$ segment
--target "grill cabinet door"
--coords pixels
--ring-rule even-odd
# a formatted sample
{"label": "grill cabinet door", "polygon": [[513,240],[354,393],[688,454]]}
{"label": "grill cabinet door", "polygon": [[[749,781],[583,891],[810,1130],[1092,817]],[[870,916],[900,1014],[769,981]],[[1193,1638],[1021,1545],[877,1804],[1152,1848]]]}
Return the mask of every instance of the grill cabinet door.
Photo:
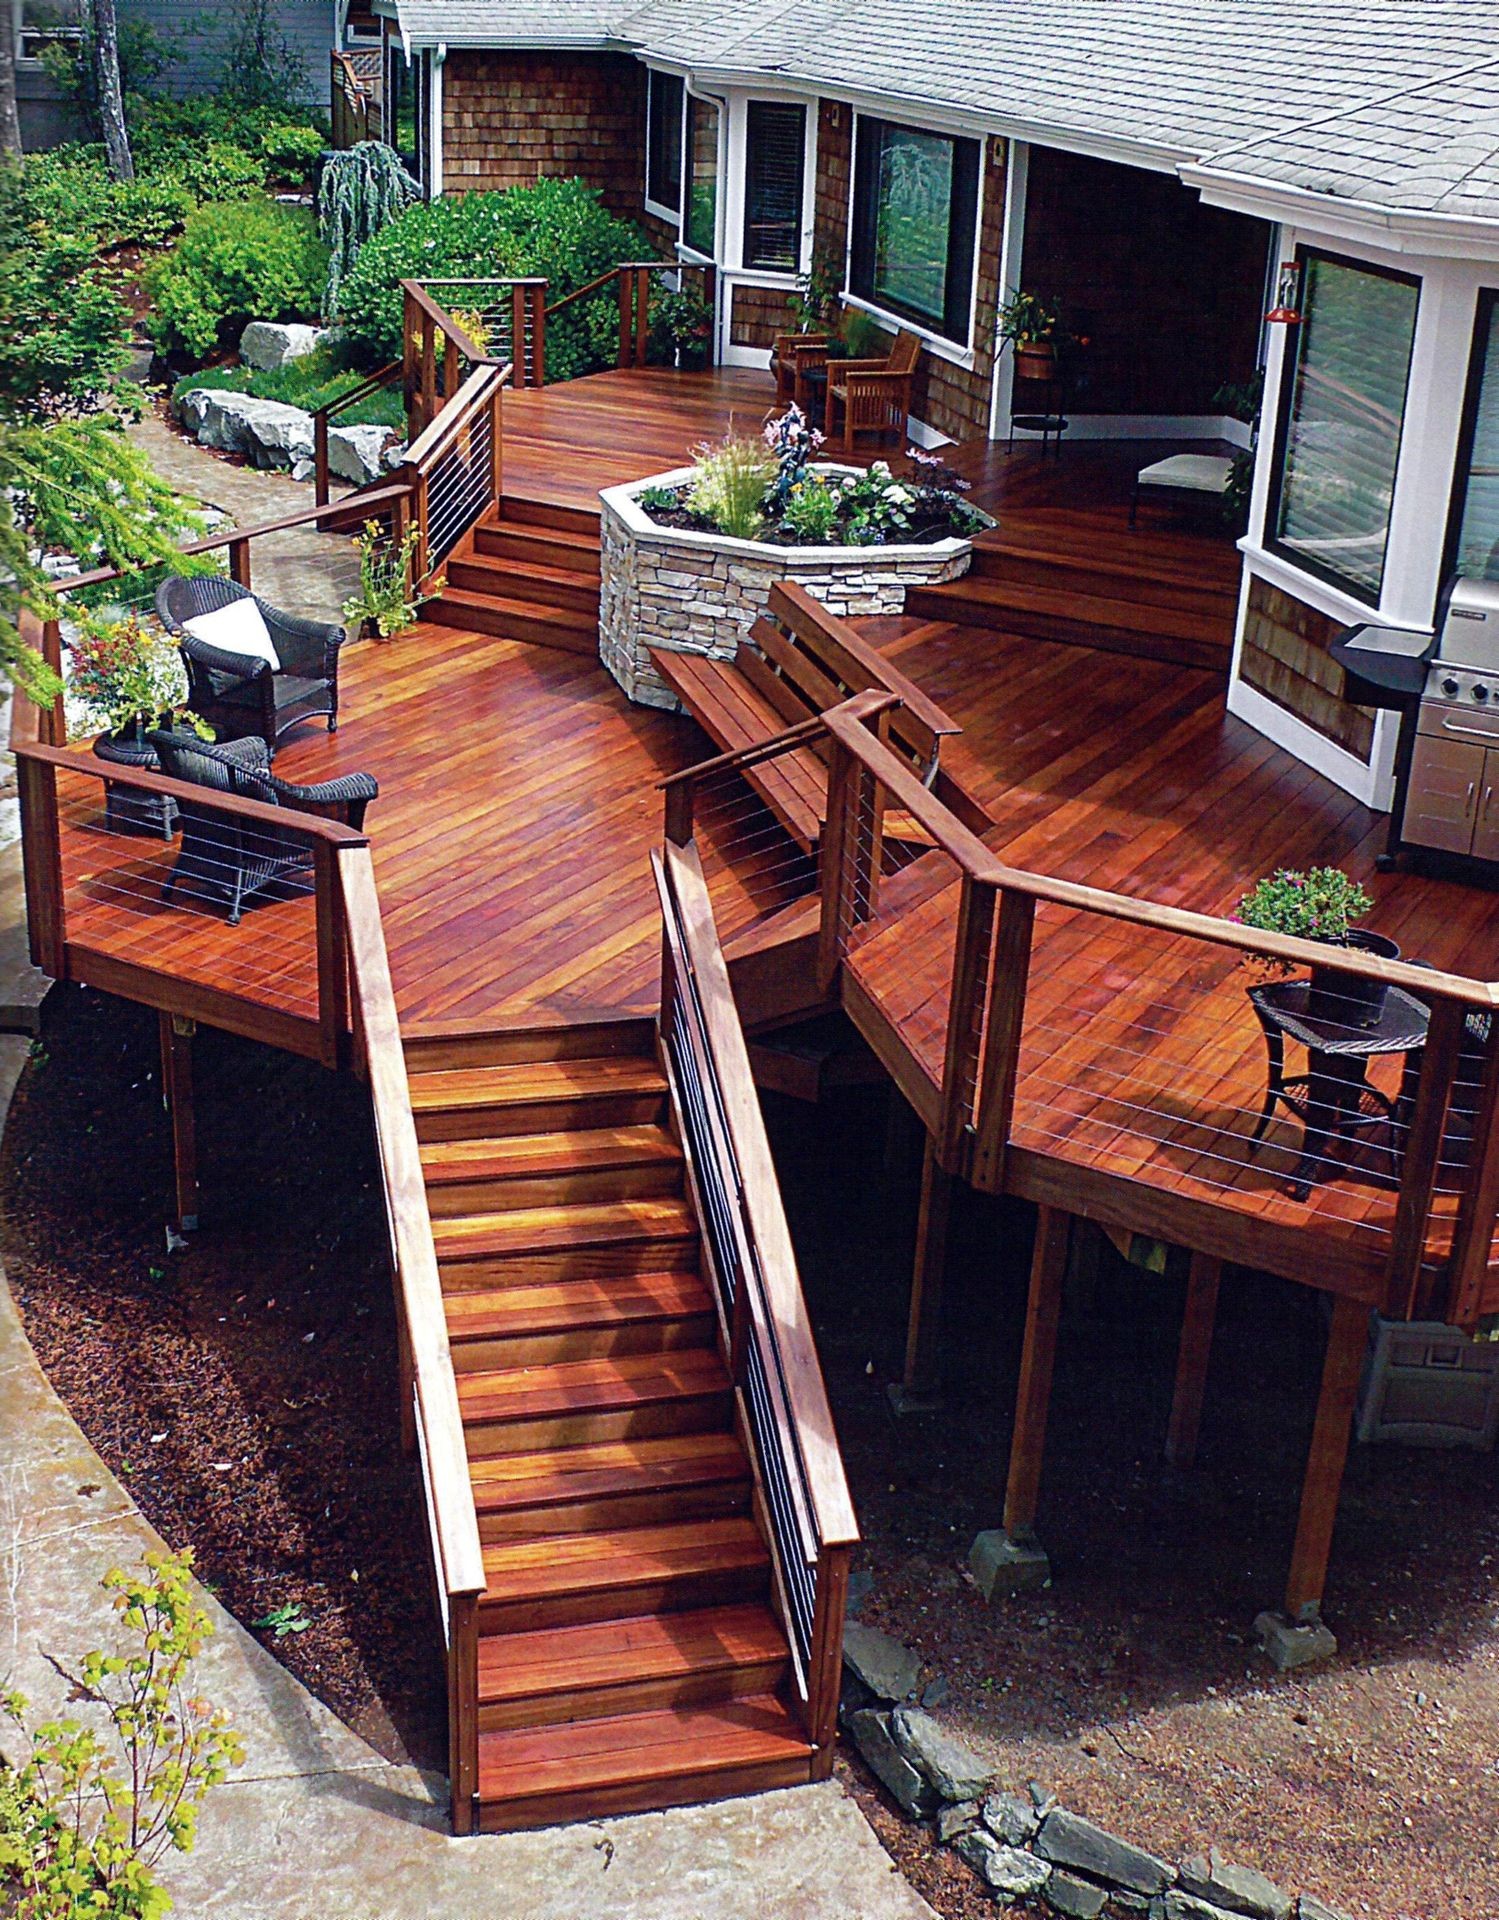
{"label": "grill cabinet door", "polygon": [[[1471,850],[1484,780],[1486,755],[1483,746],[1421,734],[1417,737],[1412,761],[1402,837],[1407,843],[1464,854]],[[1495,797],[1494,830],[1499,841],[1499,797]]]}
{"label": "grill cabinet door", "polygon": [[1483,776],[1476,805],[1472,852],[1475,857],[1491,861],[1499,861],[1499,752],[1491,749],[1485,753]]}

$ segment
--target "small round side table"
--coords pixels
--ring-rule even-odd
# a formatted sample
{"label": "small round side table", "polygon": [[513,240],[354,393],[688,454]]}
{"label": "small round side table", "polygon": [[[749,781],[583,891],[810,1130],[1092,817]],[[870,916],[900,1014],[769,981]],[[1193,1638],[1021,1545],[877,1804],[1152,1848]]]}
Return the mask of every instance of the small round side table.
{"label": "small round side table", "polygon": [[[132,834],[150,833],[170,842],[176,830],[178,814],[175,800],[169,796],[141,792],[106,778],[104,782],[105,798],[105,827],[107,831]],[[115,736],[105,733],[95,739],[92,750],[97,757],[109,764],[150,771],[160,771],[157,755],[150,745],[131,736]]]}
{"label": "small round side table", "polygon": [[[1265,1035],[1268,1058],[1267,1086],[1263,1108],[1249,1144],[1259,1143],[1279,1103],[1302,1120],[1304,1131],[1301,1156],[1287,1188],[1292,1198],[1304,1201],[1324,1171],[1333,1134],[1381,1126],[1389,1131],[1392,1163],[1399,1160],[1398,1124],[1401,1108],[1412,1086],[1411,1064],[1425,1049],[1430,1009],[1405,991],[1390,986],[1378,1021],[1362,1029],[1308,1014],[1309,980],[1275,982],[1248,989],[1248,995]],[[1367,1081],[1369,1060],[1392,1053],[1409,1056],[1401,1093],[1393,1100]],[[1307,1049],[1308,1069],[1306,1075],[1284,1076],[1284,1040],[1288,1036]]]}

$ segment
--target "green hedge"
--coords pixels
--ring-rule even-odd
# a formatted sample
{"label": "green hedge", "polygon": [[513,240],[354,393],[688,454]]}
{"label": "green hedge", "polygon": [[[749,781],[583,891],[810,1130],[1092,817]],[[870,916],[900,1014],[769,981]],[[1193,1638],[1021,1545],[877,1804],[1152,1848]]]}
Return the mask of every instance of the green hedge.
{"label": "green hedge", "polygon": [[[374,363],[400,356],[402,340],[401,279],[545,276],[551,303],[623,261],[653,258],[653,249],[639,228],[612,215],[582,181],[547,179],[531,187],[441,199],[412,206],[366,244],[338,294],[338,318],[363,353]],[[549,324],[547,340],[548,379],[568,378],[614,364],[619,312],[612,286]]]}
{"label": "green hedge", "polygon": [[261,198],[199,207],[189,217],[178,245],[148,268],[143,280],[154,309],[147,324],[158,347],[202,358],[231,339],[250,320],[316,320],[328,257],[310,211]]}

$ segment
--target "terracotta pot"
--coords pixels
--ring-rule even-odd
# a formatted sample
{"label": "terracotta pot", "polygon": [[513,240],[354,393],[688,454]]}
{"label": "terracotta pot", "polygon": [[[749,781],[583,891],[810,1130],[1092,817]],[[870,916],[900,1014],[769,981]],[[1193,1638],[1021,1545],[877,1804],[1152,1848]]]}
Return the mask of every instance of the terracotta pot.
{"label": "terracotta pot", "polygon": [[1039,380],[1049,380],[1054,377],[1056,369],[1056,351],[1053,345],[1043,343],[1026,344],[1015,347],[1015,361],[1016,373],[1023,378]]}
{"label": "terracotta pot", "polygon": [[[1314,1018],[1355,1028],[1376,1026],[1382,1014],[1387,988],[1383,983],[1349,975],[1333,963],[1312,966],[1307,1011]],[[1360,929],[1352,929],[1348,936],[1347,945],[1379,957],[1394,960],[1400,959],[1400,947],[1386,936]]]}

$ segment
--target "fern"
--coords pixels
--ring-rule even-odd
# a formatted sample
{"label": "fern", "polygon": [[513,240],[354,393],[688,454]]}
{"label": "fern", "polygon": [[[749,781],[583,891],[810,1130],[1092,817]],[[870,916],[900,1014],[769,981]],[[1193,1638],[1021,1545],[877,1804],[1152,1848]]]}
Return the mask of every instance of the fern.
{"label": "fern", "polygon": [[353,266],[363,245],[377,232],[422,196],[421,184],[409,174],[392,148],[379,141],[364,141],[328,157],[318,187],[318,217],[321,236],[331,251],[323,303],[323,317],[330,319],[335,315],[339,288]]}

